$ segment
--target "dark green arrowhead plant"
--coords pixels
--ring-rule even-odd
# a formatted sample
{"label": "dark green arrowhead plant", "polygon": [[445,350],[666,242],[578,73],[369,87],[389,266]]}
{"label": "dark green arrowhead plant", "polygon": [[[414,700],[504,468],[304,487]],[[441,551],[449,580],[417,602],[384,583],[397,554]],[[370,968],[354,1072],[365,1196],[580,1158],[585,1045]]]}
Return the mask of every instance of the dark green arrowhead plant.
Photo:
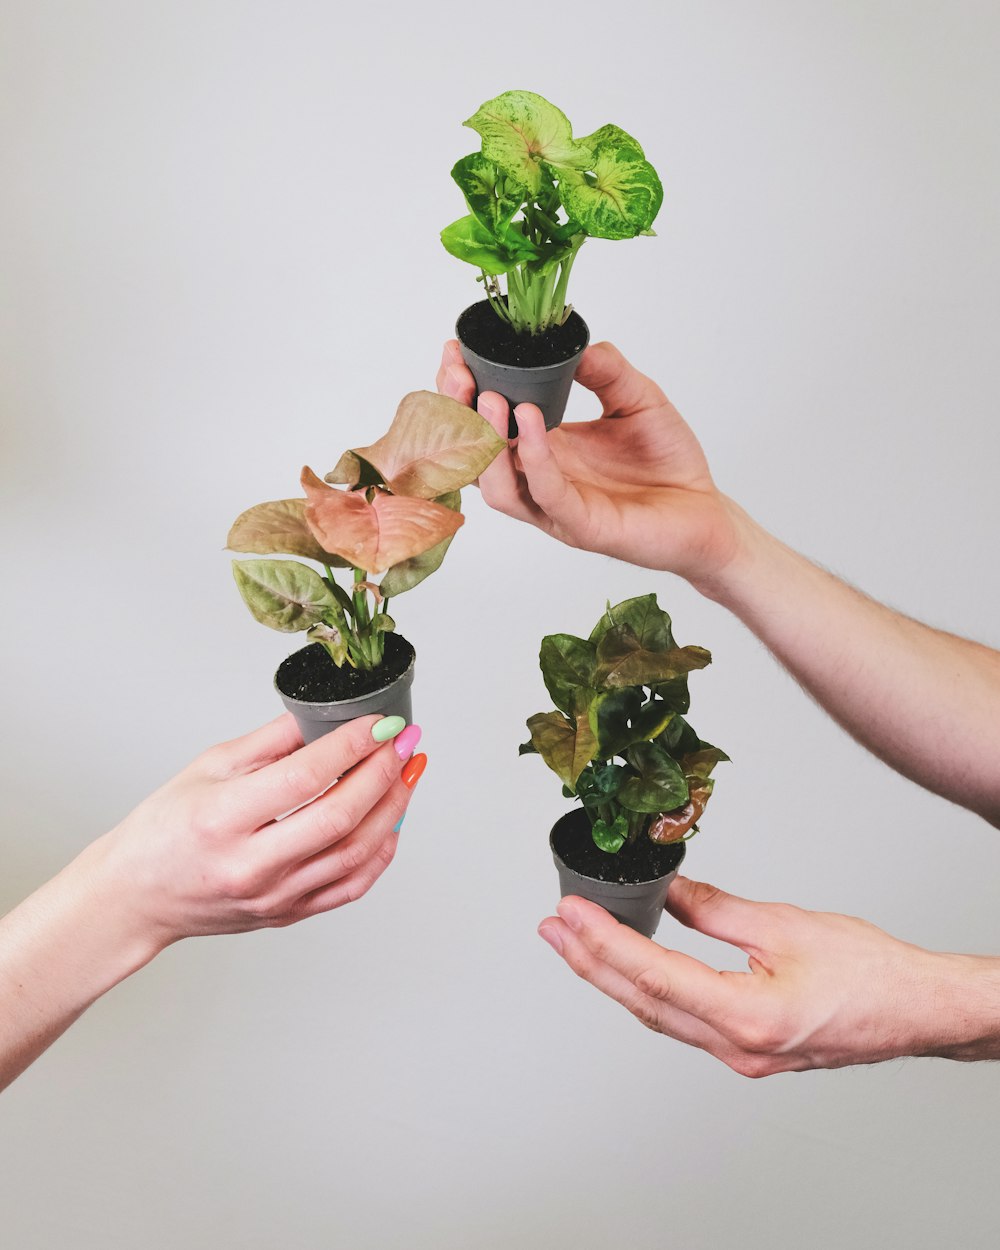
{"label": "dark green arrowhead plant", "polygon": [[[574,139],[568,117],[538,94],[514,89],[485,102],[464,124],[482,136],[481,150],[459,160],[451,174],[465,196],[469,214],[448,226],[440,237],[449,253],[475,266],[494,310],[518,332],[535,334],[565,322],[572,310],[567,301],[567,285],[576,254],[588,237],[618,240],[649,234],[663,199],[662,184],[638,142],[618,127],[608,124],[582,139]],[[502,292],[497,278],[506,274],[507,292]]]}
{"label": "dark green arrowhead plant", "polygon": [[698,646],[676,646],[669,617],[651,593],[609,607],[587,640],[563,633],[543,638],[539,660],[545,684],[557,710],[535,714],[526,721],[532,738],[520,747],[520,754],[537,753],[562,780],[564,796],[579,799],[590,818],[594,842],[605,852],[616,853],[645,833],[656,843],[680,841],[694,833],[714,785],[711,774],[716,764],[729,758],[723,751],[700,739],[685,717],[689,707],[688,674],[711,663],[711,653]]}
{"label": "dark green arrowhead plant", "polygon": [[[306,497],[261,503],[240,514],[229,533],[228,549],[268,557],[278,554],[305,558],[320,566],[319,571],[296,560],[257,559],[232,562],[236,583],[251,613],[259,622],[282,632],[306,631],[309,641],[322,643],[336,665],[373,669],[383,661],[385,634],[396,628],[388,612],[389,600],[416,586],[439,567],[454,535],[463,522],[460,493],[507,445],[478,414],[451,399],[426,391],[405,396],[387,433],[372,445],[347,451],[325,480],[348,489],[334,489],[306,467],[300,479]],[[353,570],[347,589],[336,581],[333,569]]]}

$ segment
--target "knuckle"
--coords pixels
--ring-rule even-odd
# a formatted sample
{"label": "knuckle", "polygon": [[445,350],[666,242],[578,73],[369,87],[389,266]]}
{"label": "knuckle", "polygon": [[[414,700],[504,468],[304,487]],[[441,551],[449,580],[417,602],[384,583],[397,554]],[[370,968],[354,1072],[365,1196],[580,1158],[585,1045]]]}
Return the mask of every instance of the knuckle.
{"label": "knuckle", "polygon": [[652,1031],[657,1032],[662,1032],[662,1024],[657,1002],[641,993],[625,1004],[629,1010],[641,1024]]}
{"label": "knuckle", "polygon": [[376,857],[379,867],[380,873],[389,867],[394,860],[398,844],[397,838],[394,836],[387,839],[381,845],[376,853]]}
{"label": "knuckle", "polygon": [[192,822],[197,836],[200,841],[211,844],[223,840],[230,830],[232,821],[228,806],[220,794],[213,794],[200,802],[194,814]]}
{"label": "knuckle", "polygon": [[668,1003],[672,1001],[674,994],[673,986],[663,971],[655,967],[649,967],[641,971],[635,978],[634,983],[640,994]]}
{"label": "knuckle", "polygon": [[349,904],[357,902],[366,895],[373,885],[377,875],[369,871],[356,873],[347,879],[344,883],[345,902]]}
{"label": "knuckle", "polygon": [[339,855],[340,865],[344,876],[356,873],[368,863],[371,857],[371,848],[361,840],[350,839],[346,842],[340,850]]}
{"label": "knuckle", "polygon": [[230,750],[228,744],[216,744],[201,752],[194,762],[194,766],[201,771],[213,777],[224,777],[230,772]]}
{"label": "knuckle", "polygon": [[376,759],[377,763],[376,770],[376,779],[380,789],[383,793],[392,787],[399,778],[401,770],[401,761],[393,748],[379,753]]}
{"label": "knuckle", "polygon": [[733,1030],[734,1039],[741,1049],[757,1057],[772,1055],[781,1049],[784,1043],[785,1032],[778,1021],[770,1019],[745,1019],[736,1024]]}
{"label": "knuckle", "polygon": [[319,795],[335,780],[311,758],[299,758],[293,756],[288,758],[283,767],[282,782],[285,789],[291,793],[309,795]]}
{"label": "knuckle", "polygon": [[776,1073],[779,1069],[771,1059],[763,1055],[749,1054],[740,1054],[724,1060],[728,1066],[739,1075],[756,1080]]}
{"label": "knuckle", "polygon": [[258,895],[261,884],[259,873],[250,865],[241,860],[229,860],[215,865],[211,875],[211,887],[214,894],[223,900],[234,903],[245,903],[251,901]]}
{"label": "knuckle", "polygon": [[316,839],[323,841],[325,845],[332,845],[348,837],[352,832],[356,823],[351,808],[338,796],[334,795],[327,800],[316,804],[313,818]]}
{"label": "knuckle", "polygon": [[711,884],[703,882],[692,883],[691,892],[694,904],[704,907],[717,906],[727,897],[725,891]]}

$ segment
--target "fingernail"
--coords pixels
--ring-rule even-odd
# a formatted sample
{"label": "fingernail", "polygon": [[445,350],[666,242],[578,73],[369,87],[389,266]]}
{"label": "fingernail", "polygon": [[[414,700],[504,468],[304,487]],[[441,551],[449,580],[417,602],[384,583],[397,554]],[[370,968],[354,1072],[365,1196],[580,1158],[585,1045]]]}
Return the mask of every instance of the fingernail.
{"label": "fingernail", "polygon": [[404,813],[399,819],[393,828],[393,833],[398,833],[400,830],[406,817],[406,813]]}
{"label": "fingernail", "polygon": [[427,763],[427,755],[422,753],[411,757],[402,770],[401,779],[406,787],[413,790],[424,771]]}
{"label": "fingernail", "polygon": [[400,759],[405,761],[412,755],[422,736],[422,730],[417,724],[411,724],[404,729],[394,741],[393,745]]}
{"label": "fingernail", "polygon": [[557,911],[561,919],[575,932],[579,932],[582,927],[582,921],[572,904],[563,899],[557,906]]}
{"label": "fingernail", "polygon": [[563,946],[561,938],[554,926],[542,924],[538,929],[539,934],[558,954],[563,955]]}
{"label": "fingernail", "polygon": [[382,743],[391,740],[406,727],[406,720],[399,716],[385,716],[373,726],[371,731],[373,739],[377,742]]}

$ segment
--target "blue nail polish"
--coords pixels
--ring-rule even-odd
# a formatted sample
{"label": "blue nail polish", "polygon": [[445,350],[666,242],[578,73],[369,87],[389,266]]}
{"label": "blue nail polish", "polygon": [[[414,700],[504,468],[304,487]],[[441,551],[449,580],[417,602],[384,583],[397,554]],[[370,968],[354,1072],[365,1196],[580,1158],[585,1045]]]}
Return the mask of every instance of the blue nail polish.
{"label": "blue nail polish", "polygon": [[404,813],[393,828],[394,834],[399,832],[406,817],[406,813]]}

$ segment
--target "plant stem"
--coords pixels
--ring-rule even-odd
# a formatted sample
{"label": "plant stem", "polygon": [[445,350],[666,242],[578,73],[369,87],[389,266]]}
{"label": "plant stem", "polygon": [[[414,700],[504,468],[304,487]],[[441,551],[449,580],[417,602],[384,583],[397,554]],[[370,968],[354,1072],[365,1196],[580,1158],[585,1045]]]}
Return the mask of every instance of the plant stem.
{"label": "plant stem", "polygon": [[566,320],[567,292],[569,278],[577,253],[582,245],[583,239],[581,240],[561,263],[558,285],[556,287],[553,302],[554,309],[558,309],[557,316],[561,325]]}
{"label": "plant stem", "polygon": [[375,667],[377,663],[372,655],[370,627],[370,616],[367,601],[367,593],[364,588],[358,589],[358,584],[367,580],[367,572],[357,568],[353,568],[355,588],[353,596],[355,631],[359,648],[364,659],[364,667],[369,668]]}

